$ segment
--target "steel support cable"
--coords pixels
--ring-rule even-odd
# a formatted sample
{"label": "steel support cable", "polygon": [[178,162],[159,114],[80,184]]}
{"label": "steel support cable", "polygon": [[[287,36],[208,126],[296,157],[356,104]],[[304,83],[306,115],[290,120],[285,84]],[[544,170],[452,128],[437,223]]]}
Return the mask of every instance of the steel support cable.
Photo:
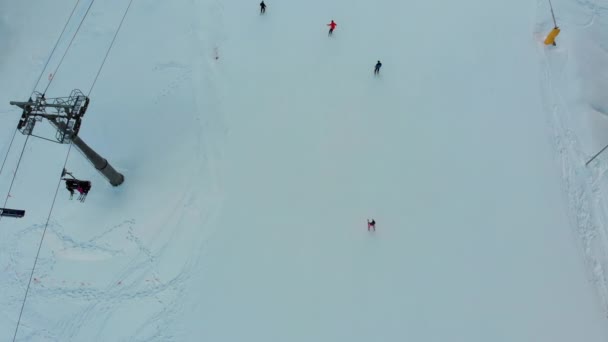
{"label": "steel support cable", "polygon": [[[55,193],[43,231],[30,275],[28,283],[20,311],[15,330],[13,338],[13,342],[15,342],[23,313],[25,305],[33,277],[44,239],[56,201],[58,193],[61,183],[62,177],[59,177],[59,179]],[[87,96],[90,95],[107,59],[122,25],[131,6],[133,0],[130,0],[126,10],[120,22],[115,34],[98,71]],[[69,147],[63,167],[65,170],[73,144],[71,143]],[[87,11],[88,12],[94,0],[93,0]]]}
{"label": "steel support cable", "polygon": [[87,9],[79,24],[70,41],[55,70],[52,74],[52,76],[49,81],[43,93],[44,95],[47,92],[58,71],[62,64],[64,59],[69,51],[71,46],[75,39],[92,6],[95,1],[96,0],[92,0],[87,8]]}
{"label": "steel support cable", "polygon": [[54,53],[66,30],[68,25],[80,2],[80,0],[77,0],[69,17],[65,24],[61,33],[55,45],[50,54],[48,59],[37,80],[33,90],[32,93],[34,92],[43,76],[50,61],[50,60]]}
{"label": "steel support cable", "polygon": [[90,96],[91,93],[105,64],[111,50],[114,44],[120,30],[126,17],[133,2],[133,0],[130,0],[128,5],[119,24],[112,40],[104,58],[93,81],[93,82],[87,96]]}
{"label": "steel support cable", "polygon": [[[24,154],[27,143],[29,139],[29,134],[26,138],[16,166],[8,191],[3,205],[3,209],[6,205],[10,196],[10,193],[12,189],[21,161]],[[0,216],[0,221],[2,218],[2,216]]]}
{"label": "steel support cable", "polygon": [[13,135],[10,142],[4,158],[2,164],[0,168],[0,173],[1,175],[10,151],[15,138],[16,134],[18,131],[17,127],[14,131]]}
{"label": "steel support cable", "polygon": [[554,13],[553,7],[551,1],[552,0],[548,0],[550,7],[552,18],[554,23],[554,27],[556,28],[558,27],[556,21],[556,19]]}
{"label": "steel support cable", "polygon": [[[58,38],[51,52],[48,57],[44,66],[42,69],[40,74],[31,92],[32,94],[35,91],[50,62],[50,61],[62,38],[66,30],[68,25],[71,20],[80,1],[81,0],[77,0]],[[0,174],[2,174],[5,164],[15,138],[18,129],[15,129],[14,133],[9,144],[9,146],[6,153],[1,166],[0,167]]]}
{"label": "steel support cable", "polygon": [[[61,185],[62,177],[60,176],[56,189],[55,193],[48,215],[39,244],[32,269],[30,275],[26,290],[20,311],[15,329],[14,335],[12,341],[15,342],[17,337],[18,331],[23,313],[27,297],[29,293],[30,288],[34,273],[46,233],[50,220],[56,201],[59,189]],[[63,168],[64,170],[67,165],[72,146],[72,144],[70,144],[64,163]]]}
{"label": "steel support cable", "polygon": [[[87,9],[68,45],[65,51],[60,60],[58,65],[53,74],[53,76],[57,73],[75,38],[80,29],[90,10],[90,9],[95,1],[96,0],[92,0]],[[29,134],[25,141],[22,149],[22,153],[19,159],[19,161],[9,188],[4,205],[5,206],[10,196],[10,192],[13,184],[16,177],[19,164],[23,155],[23,151],[25,151],[26,146],[29,139]],[[43,93],[45,95],[54,78],[52,76]],[[78,4],[77,3],[71,15],[73,14]],[[67,22],[65,27],[67,27]]]}

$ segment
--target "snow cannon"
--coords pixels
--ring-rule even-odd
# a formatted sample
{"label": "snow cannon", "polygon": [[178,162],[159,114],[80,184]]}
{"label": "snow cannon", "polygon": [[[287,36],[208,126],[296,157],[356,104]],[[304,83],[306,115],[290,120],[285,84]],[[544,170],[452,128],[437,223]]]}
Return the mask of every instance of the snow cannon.
{"label": "snow cannon", "polygon": [[560,31],[561,30],[557,27],[555,27],[548,35],[544,41],[545,45],[556,45],[555,40],[558,35],[559,35]]}

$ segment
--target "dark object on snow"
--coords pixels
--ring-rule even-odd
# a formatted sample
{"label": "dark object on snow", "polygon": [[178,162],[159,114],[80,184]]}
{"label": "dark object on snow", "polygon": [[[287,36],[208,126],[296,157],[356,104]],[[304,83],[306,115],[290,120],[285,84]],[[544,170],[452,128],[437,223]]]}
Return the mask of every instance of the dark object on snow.
{"label": "dark object on snow", "polygon": [[83,203],[87,195],[91,188],[91,181],[86,181],[75,179],[63,178],[66,183],[66,188],[70,193],[70,199],[72,199],[74,194],[74,190],[78,191],[79,195],[77,199]]}
{"label": "dark object on snow", "polygon": [[260,13],[263,14],[265,13],[266,9],[266,5],[263,0],[260,4]]}
{"label": "dark object on snow", "polygon": [[24,217],[25,213],[25,210],[20,210],[4,208],[0,208],[0,216],[7,217],[20,218]]}
{"label": "dark object on snow", "polygon": [[382,65],[383,64],[379,61],[378,60],[376,66],[375,64],[374,74],[379,74],[380,69]]}
{"label": "dark object on snow", "polygon": [[374,219],[373,218],[370,222],[369,218],[367,221],[368,225],[368,231],[372,230],[375,231],[375,223],[376,223]]}
{"label": "dark object on snow", "polygon": [[84,202],[88,193],[91,188],[91,182],[89,181],[76,179],[72,174],[64,169],[61,177],[68,175],[73,178],[62,178],[66,184],[66,188],[70,193],[70,199],[72,199],[74,194],[75,189],[79,194],[77,200]]}

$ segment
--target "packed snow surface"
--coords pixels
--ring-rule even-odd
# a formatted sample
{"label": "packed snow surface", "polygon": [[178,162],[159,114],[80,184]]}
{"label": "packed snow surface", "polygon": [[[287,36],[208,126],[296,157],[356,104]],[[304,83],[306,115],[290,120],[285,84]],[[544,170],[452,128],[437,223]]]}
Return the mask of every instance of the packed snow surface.
{"label": "packed snow surface", "polygon": [[[260,16],[257,1],[219,0],[134,1],[91,94],[91,102],[79,135],[125,175],[125,184],[113,189],[75,149],[33,137],[18,135],[8,151],[20,111],[7,103],[27,100],[32,90],[42,91],[48,86],[47,97],[67,96],[74,87],[88,93],[130,0],[95,1],[80,0],[53,55],[53,46],[77,1],[39,0],[32,2],[0,0],[0,119],[0,157],[10,151],[0,178],[0,196],[6,195],[17,170],[7,206],[28,211],[23,219],[0,219],[0,341],[12,341],[43,232],[44,237],[17,332],[16,341],[507,341],[588,342],[607,341],[605,278],[604,205],[606,158],[584,168],[585,160],[602,142],[584,139],[594,125],[573,119],[572,103],[588,103],[597,120],[606,120],[608,105],[591,81],[605,82],[590,64],[605,63],[606,51],[597,37],[574,43],[574,32],[592,28],[607,16],[600,2],[557,1],[564,24],[556,47],[544,47],[541,40],[553,25],[545,2],[461,0],[456,2],[363,0],[266,1],[267,13]],[[67,155],[67,168],[79,178],[91,180],[94,186],[84,204],[70,199],[62,184],[47,227],[47,219]],[[41,121],[34,133],[53,139],[51,126]],[[377,232],[367,232],[366,219],[376,219]],[[372,75],[377,59],[384,63],[379,76]],[[338,26],[330,38],[327,25],[333,18]],[[580,92],[568,90],[574,79]],[[580,19],[592,10],[590,22]]]}

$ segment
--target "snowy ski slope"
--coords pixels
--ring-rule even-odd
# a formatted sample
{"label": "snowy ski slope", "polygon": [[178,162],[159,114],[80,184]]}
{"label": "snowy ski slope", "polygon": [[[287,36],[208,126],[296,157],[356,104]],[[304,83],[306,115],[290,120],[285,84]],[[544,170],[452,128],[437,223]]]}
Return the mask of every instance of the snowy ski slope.
{"label": "snowy ski slope", "polygon": [[[587,208],[578,188],[592,187],[598,199],[603,193],[601,163],[581,172],[572,133],[559,96],[570,78],[586,81],[588,74],[562,73],[573,39],[565,23],[555,50],[539,46],[539,37],[552,27],[544,4],[519,0],[491,3],[479,0],[406,2],[346,0],[267,2],[267,13],[260,17],[257,1],[186,0],[134,2],[94,90],[80,136],[126,175],[125,185],[114,189],[73,149],[67,158],[67,168],[79,177],[92,180],[93,188],[85,204],[70,200],[62,187],[47,229],[17,334],[17,341],[604,341],[608,340],[602,258],[601,223],[582,225],[580,217],[601,217],[601,201],[594,212]],[[30,138],[26,146],[7,206],[28,210],[25,219],[0,219],[0,341],[12,341],[31,271],[68,147]],[[0,6],[0,101],[6,105],[0,111],[0,153],[5,154],[20,113],[7,102],[27,99],[76,0],[1,1]],[[76,87],[88,91],[129,1],[125,0],[95,1],[46,95],[64,96]],[[45,88],[91,0],[82,0],[37,89]],[[6,196],[25,138],[18,134],[0,178],[0,194]],[[589,7],[563,0],[561,12],[573,27]],[[595,9],[589,28],[603,19],[598,2]],[[366,218],[377,220],[377,232],[366,232]],[[378,59],[384,63],[380,76],[374,77],[371,70]],[[326,25],[333,18],[339,25],[330,39]],[[53,134],[43,123],[38,133]]]}
{"label": "snowy ski slope", "polygon": [[[604,311],[608,311],[608,280],[606,276],[608,265],[608,234],[606,220],[608,209],[606,202],[608,191],[606,187],[606,153],[597,154],[608,144],[607,100],[604,95],[608,86],[606,78],[607,49],[605,45],[606,19],[608,2],[600,0],[586,2],[570,1],[560,1],[555,4],[558,24],[563,30],[558,47],[542,51],[544,75],[544,95],[552,129],[553,140],[556,145],[571,213],[571,221],[576,229],[586,258],[587,267],[592,281],[597,287],[604,306]],[[540,14],[549,12],[548,3],[539,3],[539,15],[536,31],[538,35],[552,25],[551,19]]]}

